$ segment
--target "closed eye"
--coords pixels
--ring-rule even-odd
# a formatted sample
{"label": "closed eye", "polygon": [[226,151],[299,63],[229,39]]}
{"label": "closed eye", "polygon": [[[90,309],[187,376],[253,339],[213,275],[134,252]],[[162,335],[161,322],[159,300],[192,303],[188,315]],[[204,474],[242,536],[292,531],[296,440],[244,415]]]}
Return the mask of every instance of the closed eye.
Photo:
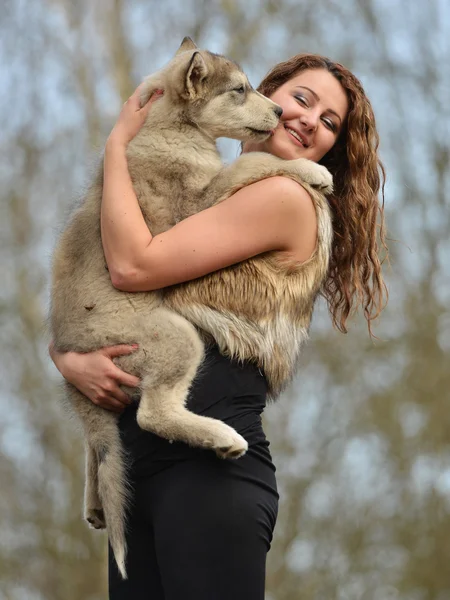
{"label": "closed eye", "polygon": [[299,95],[296,95],[295,98],[306,107],[310,107],[309,106],[307,99],[303,96]]}
{"label": "closed eye", "polygon": [[241,94],[245,92],[245,86],[243,85],[240,86],[232,90],[233,91]]}
{"label": "closed eye", "polygon": [[321,120],[323,121],[323,122],[326,126],[328,128],[332,131],[335,132],[337,131],[337,128],[335,124],[332,120],[325,118]]}

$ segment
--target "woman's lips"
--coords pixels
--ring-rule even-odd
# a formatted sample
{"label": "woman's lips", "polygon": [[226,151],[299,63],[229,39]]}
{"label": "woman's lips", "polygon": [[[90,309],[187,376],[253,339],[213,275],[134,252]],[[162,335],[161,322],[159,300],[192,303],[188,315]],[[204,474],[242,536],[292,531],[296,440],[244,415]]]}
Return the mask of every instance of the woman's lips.
{"label": "woman's lips", "polygon": [[294,130],[293,130],[286,125],[284,125],[284,127],[290,138],[295,144],[303,148],[307,147],[303,142],[299,140],[297,136],[298,134],[297,132],[293,133]]}

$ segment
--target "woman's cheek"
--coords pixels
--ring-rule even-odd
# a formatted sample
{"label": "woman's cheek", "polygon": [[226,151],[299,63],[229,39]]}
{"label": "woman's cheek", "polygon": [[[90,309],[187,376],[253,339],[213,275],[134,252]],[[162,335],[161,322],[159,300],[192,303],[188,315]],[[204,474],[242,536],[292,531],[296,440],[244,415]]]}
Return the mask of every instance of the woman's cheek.
{"label": "woman's cheek", "polygon": [[288,112],[290,116],[290,118],[297,119],[301,116],[302,112],[299,108],[298,103],[294,100],[289,103],[288,109],[287,113]]}
{"label": "woman's cheek", "polygon": [[297,106],[296,102],[291,99],[278,99],[278,101],[274,100],[283,109],[283,113],[281,119],[282,122],[292,119],[299,116],[298,114],[298,110],[296,111]]}
{"label": "woman's cheek", "polygon": [[328,131],[327,137],[326,135],[324,154],[326,154],[333,147],[336,142],[336,137],[333,133],[329,132]]}

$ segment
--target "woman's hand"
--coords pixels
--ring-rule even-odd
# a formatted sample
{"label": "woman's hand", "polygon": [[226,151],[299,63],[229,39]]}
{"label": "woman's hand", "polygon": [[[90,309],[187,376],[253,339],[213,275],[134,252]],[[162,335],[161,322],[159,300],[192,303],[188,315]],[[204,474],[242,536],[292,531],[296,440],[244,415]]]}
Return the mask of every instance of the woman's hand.
{"label": "woman's hand", "polygon": [[116,366],[112,359],[133,352],[138,346],[119,345],[103,348],[95,352],[85,353],[68,352],[64,353],[57,352],[51,343],[49,347],[49,353],[54,363],[65,379],[73,385],[93,403],[102,408],[120,413],[132,402],[125,392],[120,389],[121,384],[136,388],[141,382],[138,378],[123,371]]}
{"label": "woman's hand", "polygon": [[163,91],[159,90],[155,91],[146,104],[141,109],[140,104],[140,96],[143,83],[141,84],[124,104],[115,126],[113,128],[107,141],[107,145],[115,144],[126,147],[131,140],[135,137],[145,122],[147,115],[152,103],[158,99],[163,95]]}

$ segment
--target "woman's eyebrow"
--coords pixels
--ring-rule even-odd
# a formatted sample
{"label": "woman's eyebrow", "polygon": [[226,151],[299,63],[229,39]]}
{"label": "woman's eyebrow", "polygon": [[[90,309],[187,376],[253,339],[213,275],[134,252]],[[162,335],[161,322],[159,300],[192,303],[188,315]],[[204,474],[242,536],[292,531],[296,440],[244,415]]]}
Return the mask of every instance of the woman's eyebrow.
{"label": "woman's eyebrow", "polygon": [[[315,99],[316,101],[320,101],[320,99],[316,92],[306,86],[297,86],[295,87],[300,88],[308,90],[312,95]],[[331,113],[337,117],[342,124],[342,119],[337,112],[332,109],[327,109],[328,112]]]}

